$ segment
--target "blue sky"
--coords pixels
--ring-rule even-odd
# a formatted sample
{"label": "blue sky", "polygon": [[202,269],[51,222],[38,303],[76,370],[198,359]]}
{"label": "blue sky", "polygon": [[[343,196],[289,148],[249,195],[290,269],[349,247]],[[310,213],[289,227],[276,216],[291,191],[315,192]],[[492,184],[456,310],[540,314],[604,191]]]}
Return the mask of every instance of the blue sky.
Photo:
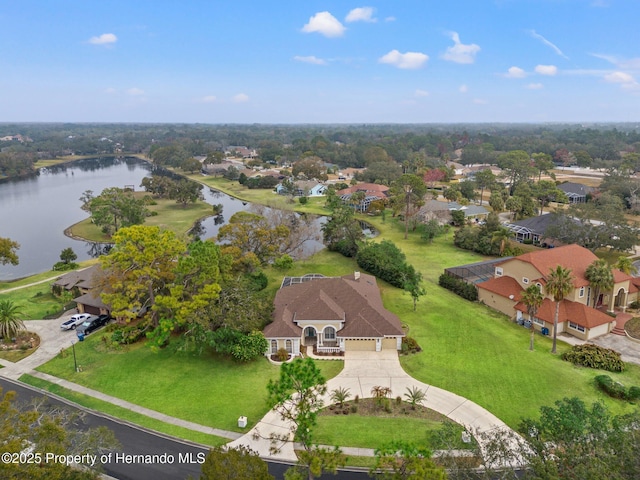
{"label": "blue sky", "polygon": [[639,121],[640,114],[640,2],[635,0],[397,0],[365,1],[131,0],[93,1],[81,0],[0,0],[0,121],[270,123],[573,122]]}

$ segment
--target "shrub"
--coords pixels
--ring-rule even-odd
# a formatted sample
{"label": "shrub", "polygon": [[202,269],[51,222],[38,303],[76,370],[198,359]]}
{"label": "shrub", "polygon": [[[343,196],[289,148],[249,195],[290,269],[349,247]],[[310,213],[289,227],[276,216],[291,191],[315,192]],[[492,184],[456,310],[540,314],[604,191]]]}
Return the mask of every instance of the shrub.
{"label": "shrub", "polygon": [[285,348],[282,348],[278,349],[275,355],[276,357],[279,361],[283,362],[287,360],[289,355],[286,349]]}
{"label": "shrub", "polygon": [[640,301],[636,300],[637,301],[633,301],[629,306],[629,308],[634,309],[640,309]]}
{"label": "shrub", "polygon": [[613,381],[608,375],[600,375],[595,377],[595,381],[598,387],[610,396],[614,398],[623,399],[627,399],[627,391],[625,387],[621,383]]}
{"label": "shrub", "polygon": [[614,372],[622,372],[624,369],[624,363],[621,359],[619,353],[613,350],[591,344],[575,345],[568,351],[562,354],[561,358],[576,365],[597,369],[601,369]]}
{"label": "shrub", "polygon": [[640,400],[640,387],[636,386],[631,386],[627,392],[627,400],[633,401]]}
{"label": "shrub", "polygon": [[442,273],[439,278],[439,285],[468,300],[473,301],[478,301],[478,294],[476,286],[465,282],[446,273]]}
{"label": "shrub", "polygon": [[308,202],[308,197],[304,196],[300,196],[298,200],[301,205],[306,205]]}
{"label": "shrub", "polygon": [[421,348],[415,339],[411,337],[406,336],[402,338],[401,351],[404,354],[417,353],[423,350]]}
{"label": "shrub", "polygon": [[419,284],[421,277],[419,273],[415,271],[414,267],[406,263],[406,257],[402,251],[392,242],[388,240],[384,240],[379,243],[370,243],[360,248],[356,256],[356,260],[359,266],[368,272],[396,287],[400,288],[404,288],[406,283]]}

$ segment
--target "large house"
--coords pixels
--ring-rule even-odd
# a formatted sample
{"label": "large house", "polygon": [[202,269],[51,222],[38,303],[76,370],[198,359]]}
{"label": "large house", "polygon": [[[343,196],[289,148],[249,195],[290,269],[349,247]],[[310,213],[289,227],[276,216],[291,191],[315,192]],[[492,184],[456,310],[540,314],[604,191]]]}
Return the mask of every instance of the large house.
{"label": "large house", "polygon": [[353,194],[360,192],[364,192],[364,197],[355,208],[361,212],[366,212],[372,202],[380,200],[387,200],[389,193],[389,187],[383,185],[368,183],[362,183],[337,191],[336,194],[341,198],[344,203],[349,203]]}
{"label": "large house", "polygon": [[286,277],[274,300],[273,322],[266,326],[263,332],[269,343],[267,355],[275,354],[279,349],[284,349],[293,356],[300,356],[302,346],[315,349],[316,353],[337,353],[356,350],[379,351],[383,349],[400,350],[402,339],[405,335],[398,317],[384,308],[374,276],[356,272],[342,277],[327,277],[317,274],[311,274],[300,277]]}
{"label": "large house", "polygon": [[[639,280],[613,268],[614,284],[612,289],[598,293],[586,277],[586,270],[598,257],[589,250],[577,245],[568,245],[551,249],[536,251],[508,259],[495,265],[494,277],[484,282],[478,284],[478,300],[516,320],[526,320],[532,322],[535,328],[545,334],[552,334],[555,312],[555,303],[552,296],[546,290],[547,281],[552,270],[559,265],[570,270],[573,277],[573,289],[560,303],[560,310],[558,322],[558,333],[563,332],[585,340],[611,332],[616,326],[616,322],[629,317],[624,311],[629,303],[637,298],[638,286],[634,283]],[[522,301],[522,292],[531,285],[536,285],[544,295],[544,301],[534,318],[529,318],[526,305]]]}

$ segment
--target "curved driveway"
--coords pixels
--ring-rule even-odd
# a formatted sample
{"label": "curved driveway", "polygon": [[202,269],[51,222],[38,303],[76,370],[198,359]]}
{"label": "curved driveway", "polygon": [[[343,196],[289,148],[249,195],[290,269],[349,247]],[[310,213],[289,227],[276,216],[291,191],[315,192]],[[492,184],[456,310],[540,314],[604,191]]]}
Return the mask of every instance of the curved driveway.
{"label": "curved driveway", "polygon": [[[330,395],[331,391],[338,388],[348,388],[352,399],[356,394],[361,398],[372,397],[371,391],[374,386],[390,387],[392,399],[398,396],[404,397],[408,389],[415,387],[426,392],[426,399],[421,404],[444,415],[463,426],[476,437],[482,451],[484,448],[485,434],[495,431],[500,431],[517,435],[507,425],[485,409],[469,400],[442,389],[420,382],[407,374],[401,367],[397,352],[393,350],[384,350],[380,352],[345,352],[345,366],[341,373],[327,382],[328,389],[324,399],[325,406],[331,404]],[[282,421],[274,411],[270,411],[254,428],[242,437],[230,443],[231,446],[245,445],[258,452],[264,458],[271,458],[289,461],[296,461],[292,441],[280,446],[278,451],[273,451],[270,434],[286,435],[290,430],[290,425]]]}

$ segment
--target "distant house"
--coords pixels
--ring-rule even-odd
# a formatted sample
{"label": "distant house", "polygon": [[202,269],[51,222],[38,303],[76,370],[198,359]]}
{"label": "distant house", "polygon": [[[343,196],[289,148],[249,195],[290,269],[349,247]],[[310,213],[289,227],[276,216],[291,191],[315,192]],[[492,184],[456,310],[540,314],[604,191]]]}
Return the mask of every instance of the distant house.
{"label": "distant house", "polygon": [[559,242],[553,239],[548,237],[547,232],[550,226],[555,225],[559,219],[558,215],[551,213],[546,213],[542,215],[512,222],[504,225],[514,233],[514,239],[521,243],[530,241],[533,243],[546,243],[554,245]]}
{"label": "distant house", "polygon": [[[477,284],[479,301],[499,311],[520,322],[532,322],[535,329],[545,334],[552,334],[555,314],[555,303],[551,294],[545,290],[551,270],[559,266],[570,270],[573,277],[573,288],[560,304],[560,313],[558,323],[558,333],[563,332],[584,340],[588,340],[613,331],[631,316],[625,313],[626,306],[638,297],[638,289],[634,278],[618,270],[613,269],[614,285],[610,290],[598,293],[586,277],[586,268],[598,258],[591,251],[577,245],[569,245],[552,249],[541,250],[510,258],[494,265],[494,278]],[[522,292],[531,285],[537,285],[544,297],[544,302],[534,317],[529,319],[526,306],[522,301]]]}
{"label": "distant house", "polygon": [[79,313],[88,313],[97,315],[110,313],[110,307],[102,302],[100,297],[101,289],[100,287],[103,275],[103,271],[100,264],[97,264],[82,270],[70,272],[58,278],[52,285],[53,289],[69,291],[75,296],[74,301],[76,302]]}
{"label": "distant house", "polygon": [[446,224],[451,222],[451,212],[459,210],[464,212],[467,219],[479,219],[484,218],[488,215],[489,211],[482,206],[476,205],[461,205],[456,202],[444,202],[436,200],[429,200],[420,208],[417,215],[421,222],[425,223],[435,218],[441,225]]}
{"label": "distant house", "polygon": [[[314,181],[294,181],[295,190],[293,194],[295,196],[308,196],[313,197],[322,196],[326,194],[327,186],[321,183]],[[281,183],[276,186],[276,193],[283,195],[285,195],[288,193]]]}
{"label": "distant house", "polygon": [[350,203],[352,195],[358,192],[364,192],[365,195],[363,200],[354,208],[361,212],[367,211],[371,203],[378,200],[387,200],[389,192],[389,187],[383,185],[368,183],[362,183],[337,191],[336,194],[341,198],[344,203]]}
{"label": "distant house", "polygon": [[327,277],[317,274],[311,274],[300,277],[286,277],[274,300],[273,322],[264,328],[263,333],[269,344],[267,355],[275,354],[279,349],[284,349],[293,356],[301,356],[301,347],[313,348],[316,353],[338,353],[355,350],[379,351],[385,349],[400,350],[402,339],[405,335],[398,317],[384,308],[375,277],[357,272],[341,277]]}
{"label": "distant house", "polygon": [[568,198],[570,203],[585,203],[587,199],[587,195],[591,194],[594,190],[594,188],[579,183],[567,182],[567,183],[558,184],[557,188],[564,192]]}

